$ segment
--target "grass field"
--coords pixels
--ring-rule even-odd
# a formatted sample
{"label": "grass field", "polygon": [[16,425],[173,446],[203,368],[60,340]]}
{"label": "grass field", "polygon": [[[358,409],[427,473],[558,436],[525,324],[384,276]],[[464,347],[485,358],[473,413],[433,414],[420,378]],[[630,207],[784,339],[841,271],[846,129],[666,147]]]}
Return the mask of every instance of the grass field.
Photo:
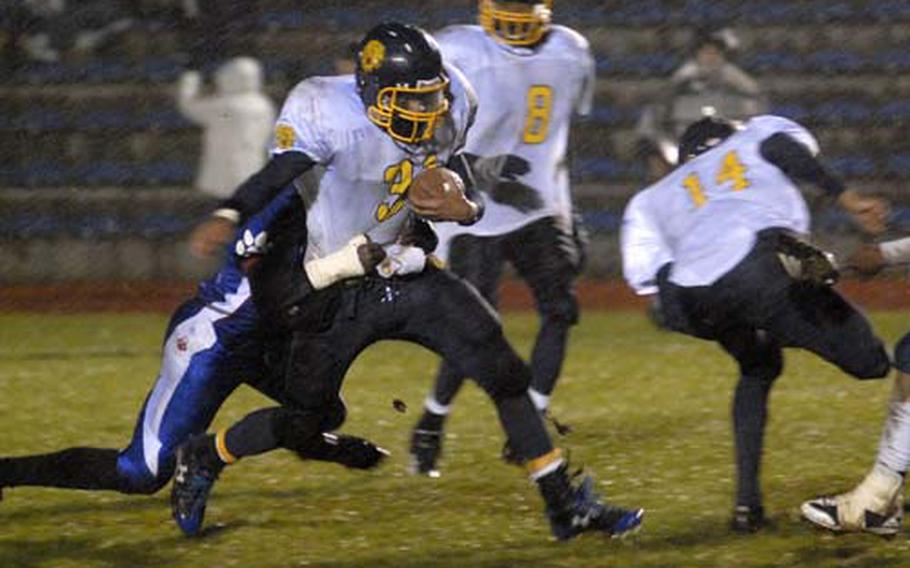
{"label": "grass field", "polygon": [[[831,537],[799,522],[797,508],[804,497],[848,487],[860,478],[872,461],[891,383],[854,381],[810,356],[789,351],[785,374],[774,390],[764,473],[766,505],[777,526],[759,535],[744,537],[728,533],[733,477],[729,406],[735,370],[714,345],[656,331],[637,312],[587,313],[573,335],[570,353],[553,405],[556,415],[576,430],[561,442],[571,450],[573,462],[591,468],[609,500],[648,509],[644,531],[621,542],[588,536],[566,544],[551,543],[535,488],[516,470],[497,460],[502,441],[492,408],[473,385],[462,393],[451,420],[442,478],[435,480],[407,476],[406,441],[435,367],[434,357],[414,346],[389,343],[372,348],[357,361],[347,380],[345,394],[350,413],[344,431],[367,436],[390,448],[394,456],[383,469],[368,474],[299,461],[285,453],[248,460],[226,471],[214,492],[207,517],[210,529],[203,539],[183,539],[170,521],[166,490],[151,498],[24,488],[7,491],[0,508],[0,568],[75,567],[432,567],[568,566],[681,567],[847,566],[884,568],[910,566],[910,542],[905,535],[889,541],[866,535]],[[33,453],[75,445],[123,446],[131,433],[136,414],[157,371],[159,339],[166,319],[156,315],[0,315],[0,456]],[[244,386],[215,419],[224,426],[265,401]],[[508,333],[526,354],[537,322],[530,314],[507,316]],[[905,330],[908,313],[892,312],[874,315],[883,336],[892,342]],[[392,410],[392,399],[402,398],[411,408],[405,415]]]}

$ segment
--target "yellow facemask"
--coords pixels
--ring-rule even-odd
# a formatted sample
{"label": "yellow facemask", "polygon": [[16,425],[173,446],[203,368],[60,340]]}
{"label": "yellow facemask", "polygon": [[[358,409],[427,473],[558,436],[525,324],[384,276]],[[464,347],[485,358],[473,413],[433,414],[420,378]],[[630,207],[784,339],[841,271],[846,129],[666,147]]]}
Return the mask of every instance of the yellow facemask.
{"label": "yellow facemask", "polygon": [[374,104],[369,106],[367,113],[370,120],[384,130],[395,140],[407,144],[414,144],[433,139],[438,121],[449,111],[449,103],[446,96],[449,80],[443,79],[429,84],[415,87],[403,86],[392,86],[381,89]]}
{"label": "yellow facemask", "polygon": [[542,0],[534,7],[533,11],[516,12],[499,8],[499,3],[494,0],[480,0],[479,7],[479,21],[484,30],[499,41],[511,46],[529,46],[538,43],[542,38],[550,23],[553,0]]}

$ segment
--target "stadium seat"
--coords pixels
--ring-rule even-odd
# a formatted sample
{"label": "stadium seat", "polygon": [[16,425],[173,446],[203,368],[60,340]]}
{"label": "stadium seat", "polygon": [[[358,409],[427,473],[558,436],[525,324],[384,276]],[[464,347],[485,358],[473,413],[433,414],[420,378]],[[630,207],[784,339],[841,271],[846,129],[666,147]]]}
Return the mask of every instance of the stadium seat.
{"label": "stadium seat", "polygon": [[826,101],[820,104],[812,111],[812,118],[818,123],[822,123],[830,125],[861,124],[870,121],[874,115],[872,110],[863,102],[854,100],[845,100]]}
{"label": "stadium seat", "polygon": [[875,174],[877,170],[875,162],[871,157],[860,155],[844,155],[842,156],[830,157],[828,161],[832,168],[841,175],[847,178],[862,177],[867,177]]}

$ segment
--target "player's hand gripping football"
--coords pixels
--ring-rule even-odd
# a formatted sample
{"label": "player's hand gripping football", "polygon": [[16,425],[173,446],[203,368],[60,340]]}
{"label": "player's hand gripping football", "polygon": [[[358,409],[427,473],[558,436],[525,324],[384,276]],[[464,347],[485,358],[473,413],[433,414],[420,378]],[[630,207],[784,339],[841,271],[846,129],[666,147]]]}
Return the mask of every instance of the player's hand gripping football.
{"label": "player's hand gripping football", "polygon": [[427,220],[440,221],[471,222],[477,217],[477,206],[466,197],[464,182],[456,172],[442,167],[438,167],[425,170],[414,179],[408,191],[408,199],[411,209],[419,216]]}
{"label": "player's hand gripping football", "polygon": [[845,190],[838,198],[839,205],[850,214],[864,232],[875,235],[883,233],[886,229],[886,223],[889,210],[888,203],[883,199],[876,197],[864,196],[853,190]]}
{"label": "player's hand gripping football", "polygon": [[192,254],[198,258],[207,258],[216,255],[234,236],[236,229],[236,224],[227,219],[213,216],[200,224],[194,229],[189,238],[189,247]]}

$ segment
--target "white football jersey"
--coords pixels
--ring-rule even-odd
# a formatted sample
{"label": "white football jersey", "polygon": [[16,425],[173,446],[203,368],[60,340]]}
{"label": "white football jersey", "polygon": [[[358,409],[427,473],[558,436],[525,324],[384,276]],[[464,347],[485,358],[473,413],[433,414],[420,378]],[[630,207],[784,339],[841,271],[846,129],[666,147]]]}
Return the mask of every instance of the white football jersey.
{"label": "white football jersey", "polygon": [[637,194],[626,207],[621,235],[624,275],[631,286],[640,294],[656,293],[654,278],[662,264],[673,261],[670,281],[682,286],[710,285],[740,262],[753,249],[758,231],[769,228],[783,228],[802,234],[809,233],[810,219],[808,209],[799,189],[781,170],[760,155],[760,144],[775,133],[788,134],[816,154],[819,147],[814,137],[800,125],[779,116],[764,115],[753,118],[740,130],[717,146],[684,164],[656,183]]}
{"label": "white football jersey", "polygon": [[457,69],[446,65],[452,98],[447,119],[437,126],[435,141],[420,147],[399,144],[369,120],[352,75],[310,78],[299,83],[288,96],[277,122],[273,154],[294,151],[305,153],[318,164],[321,175],[317,183],[304,183],[304,175],[297,182],[307,210],[308,245],[305,259],[319,258],[336,251],[358,234],[367,234],[375,243],[390,244],[398,237],[407,216],[406,192],[415,176],[425,168],[443,164],[463,146],[467,132],[476,111],[476,100],[470,85]]}
{"label": "white football jersey", "polygon": [[463,71],[477,93],[479,105],[476,121],[469,134],[465,151],[484,157],[515,155],[527,160],[531,169],[516,180],[532,188],[540,198],[541,207],[532,211],[523,211],[494,201],[485,187],[486,212],[481,221],[469,227],[438,226],[441,241],[455,233],[469,233],[479,235],[498,235],[508,233],[543,217],[556,216],[570,219],[571,213],[568,167],[565,158],[571,119],[576,115],[588,115],[591,109],[596,71],[587,40],[570,28],[552,25],[547,40],[535,50],[505,46],[490,37],[479,25],[460,25],[446,28],[435,35],[445,61]]}

